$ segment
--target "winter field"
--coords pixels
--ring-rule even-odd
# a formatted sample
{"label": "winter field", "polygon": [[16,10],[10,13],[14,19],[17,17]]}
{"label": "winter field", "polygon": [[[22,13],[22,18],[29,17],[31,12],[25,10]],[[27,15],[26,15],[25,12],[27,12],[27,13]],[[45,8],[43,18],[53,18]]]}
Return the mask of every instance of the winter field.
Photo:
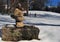
{"label": "winter field", "polygon": [[[25,41],[22,40],[18,42],[60,42],[60,14],[59,13],[52,13],[52,12],[43,12],[43,11],[29,11],[29,16],[25,16],[25,20],[23,21],[25,24],[33,25],[39,28],[40,29],[39,37],[41,40],[35,40],[34,38],[33,40],[30,41],[24,40]],[[15,20],[11,18],[9,15],[0,15],[0,29],[2,29],[2,26],[4,26],[5,24],[15,24]],[[0,37],[0,42],[6,42],[1,40],[1,37]],[[36,14],[36,17],[33,15]],[[1,36],[1,32],[0,32],[0,36]],[[0,31],[1,31],[1,30]]]}

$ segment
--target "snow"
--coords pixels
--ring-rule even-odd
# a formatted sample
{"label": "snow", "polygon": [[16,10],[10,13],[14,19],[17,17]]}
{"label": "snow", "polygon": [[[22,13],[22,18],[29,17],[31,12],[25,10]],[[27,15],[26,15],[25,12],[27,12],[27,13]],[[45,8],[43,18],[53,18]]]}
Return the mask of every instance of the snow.
{"label": "snow", "polygon": [[[49,12],[45,11],[28,11],[30,15],[31,13],[34,14],[43,14],[41,15],[48,14],[53,15],[60,16],[60,13],[51,12],[47,11]],[[23,11],[23,13],[26,13],[26,11]]]}
{"label": "snow", "polygon": [[[29,17],[25,17],[25,22],[27,23],[35,23],[40,24],[38,23],[50,24],[60,25],[60,24],[59,20],[60,22],[59,18],[58,20],[51,18],[53,19],[49,19],[49,17],[47,18],[39,18]],[[32,22],[32,21],[33,21],[34,22]]]}
{"label": "snow", "polygon": [[[49,13],[49,17],[48,15],[47,17],[45,13],[43,17],[41,13],[40,16],[42,17],[36,16],[38,17],[33,17],[31,16],[25,17],[24,23],[27,24],[33,25],[39,28],[40,29],[39,38],[42,40],[36,40],[34,39],[30,41],[24,40],[18,41],[21,42],[60,42],[60,14],[58,13]],[[5,15],[0,15],[0,28],[1,30],[3,25],[4,26],[6,24],[15,24],[15,20],[10,17],[11,16]],[[4,42],[6,41],[2,41],[0,36],[0,42]],[[43,13],[45,12],[40,12]],[[40,25],[35,25],[38,24]],[[0,34],[1,36],[1,32]],[[38,13],[37,12],[37,14],[38,14]],[[48,13],[47,12],[47,14],[48,14]],[[45,17],[44,18],[44,16],[45,16]],[[42,24],[43,24],[43,25],[42,26]]]}
{"label": "snow", "polygon": [[42,40],[40,41],[47,42],[59,42],[60,38],[59,39],[60,35],[60,32],[59,34],[60,30],[60,27],[52,26],[36,26],[40,28],[41,32],[40,33],[40,37]]}

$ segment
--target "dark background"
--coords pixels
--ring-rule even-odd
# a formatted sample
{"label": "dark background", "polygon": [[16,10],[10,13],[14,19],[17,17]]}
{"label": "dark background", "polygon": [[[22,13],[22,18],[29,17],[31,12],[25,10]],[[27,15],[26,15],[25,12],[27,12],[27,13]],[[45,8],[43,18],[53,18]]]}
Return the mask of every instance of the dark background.
{"label": "dark background", "polygon": [[[29,10],[39,10],[39,11],[51,11],[51,12],[57,12],[57,13],[60,13],[60,0],[0,0],[0,11],[1,13],[7,13],[11,9],[11,7],[15,7],[17,5],[17,3],[20,3],[24,9],[25,10],[29,9]],[[7,9],[5,9],[5,5],[7,5],[8,8]],[[29,3],[27,1],[29,1]],[[27,5],[29,5],[29,7]],[[9,8],[10,7],[10,8]]]}

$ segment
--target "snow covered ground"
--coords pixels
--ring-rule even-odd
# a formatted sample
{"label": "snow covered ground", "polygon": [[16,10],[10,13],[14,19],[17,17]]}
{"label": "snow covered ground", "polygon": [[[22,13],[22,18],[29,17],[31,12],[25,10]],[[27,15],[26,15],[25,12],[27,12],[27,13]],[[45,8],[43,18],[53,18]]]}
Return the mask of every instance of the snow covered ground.
{"label": "snow covered ground", "polygon": [[[39,38],[42,40],[34,40],[28,41],[26,40],[22,41],[24,40],[18,42],[60,42],[60,14],[56,13],[58,14],[54,13],[45,13],[47,14],[43,13],[45,14],[38,14],[37,17],[31,17],[35,15],[30,15],[27,17],[25,17],[24,23],[27,24],[29,24],[34,25],[40,29]],[[15,24],[15,20],[10,17],[11,16],[5,15],[0,15],[0,30],[2,27],[3,26],[6,24]],[[1,40],[1,39],[0,37],[0,42],[5,42]],[[1,31],[0,34],[1,36]],[[42,13],[42,12],[41,11],[41,13]]]}

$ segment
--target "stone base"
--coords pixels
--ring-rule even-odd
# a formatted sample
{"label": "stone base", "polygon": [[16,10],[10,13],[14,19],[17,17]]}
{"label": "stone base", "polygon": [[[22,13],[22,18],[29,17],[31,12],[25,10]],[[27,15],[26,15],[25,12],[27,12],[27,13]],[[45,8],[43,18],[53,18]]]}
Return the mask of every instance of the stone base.
{"label": "stone base", "polygon": [[3,27],[2,30],[2,40],[5,41],[15,41],[26,40],[30,40],[35,39],[39,40],[38,35],[39,35],[39,31],[40,31],[37,27],[31,26],[26,26],[28,25],[25,26],[20,28],[10,27]]}

